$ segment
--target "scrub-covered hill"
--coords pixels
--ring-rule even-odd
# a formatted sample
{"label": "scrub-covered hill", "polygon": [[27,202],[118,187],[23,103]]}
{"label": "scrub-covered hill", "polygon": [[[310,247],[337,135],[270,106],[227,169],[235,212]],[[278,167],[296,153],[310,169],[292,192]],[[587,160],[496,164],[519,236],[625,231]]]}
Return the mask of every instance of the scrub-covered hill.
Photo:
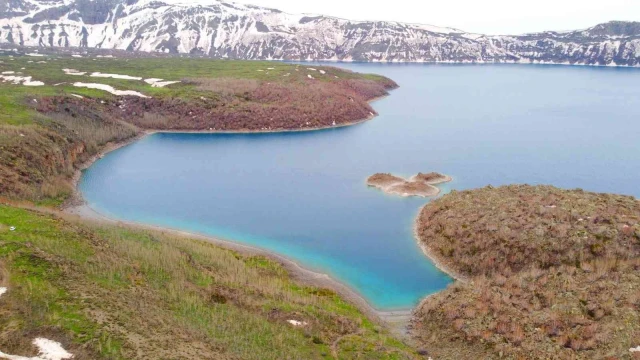
{"label": "scrub-covered hill", "polygon": [[451,193],[425,206],[418,219],[417,232],[425,251],[445,268],[465,279],[443,292],[426,299],[416,311],[413,326],[413,336],[439,359],[498,358],[500,354],[508,358],[623,359],[639,353],[629,351],[640,345],[640,202],[633,197],[591,193],[580,190],[562,190],[548,186],[515,185],[496,188],[489,187],[481,189]]}

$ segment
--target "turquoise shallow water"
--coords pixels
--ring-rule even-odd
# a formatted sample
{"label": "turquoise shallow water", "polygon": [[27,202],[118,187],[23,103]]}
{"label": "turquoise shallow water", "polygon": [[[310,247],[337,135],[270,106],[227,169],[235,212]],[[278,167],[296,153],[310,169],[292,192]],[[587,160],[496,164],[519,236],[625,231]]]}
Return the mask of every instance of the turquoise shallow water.
{"label": "turquoise shallow water", "polygon": [[513,183],[552,184],[557,186],[640,196],[640,143],[639,70],[556,66],[371,64],[337,64],[357,71],[383,74],[397,81],[402,87],[373,105],[381,115],[370,122],[351,127],[304,133],[258,134],[155,134],[105,156],[86,171],[79,186],[91,207],[112,217],[199,232],[266,248],[287,256],[312,269],[323,271],[351,286],[379,310],[411,308],[424,296],[445,288],[452,280],[435,268],[421,252],[413,236],[413,222],[425,199],[391,197],[366,187],[364,180],[374,172],[391,172],[407,176],[422,171],[437,171],[452,175],[456,179],[444,187],[444,191]]}

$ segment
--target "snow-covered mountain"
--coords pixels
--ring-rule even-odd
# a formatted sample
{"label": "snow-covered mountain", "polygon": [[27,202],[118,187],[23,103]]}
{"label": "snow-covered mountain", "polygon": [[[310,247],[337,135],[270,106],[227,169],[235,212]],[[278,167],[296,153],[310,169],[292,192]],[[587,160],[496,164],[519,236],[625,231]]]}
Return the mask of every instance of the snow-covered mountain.
{"label": "snow-covered mountain", "polygon": [[640,66],[640,22],[609,22],[585,30],[566,32],[548,32],[514,36],[489,36],[467,33],[457,29],[393,22],[372,22],[352,21],[326,16],[288,14],[277,10],[213,0],[207,5],[170,4],[159,0],[0,0],[0,42],[26,46],[53,47],[83,47],[169,53],[184,53],[226,58],[257,59],[435,62],[534,62],[580,64]]}

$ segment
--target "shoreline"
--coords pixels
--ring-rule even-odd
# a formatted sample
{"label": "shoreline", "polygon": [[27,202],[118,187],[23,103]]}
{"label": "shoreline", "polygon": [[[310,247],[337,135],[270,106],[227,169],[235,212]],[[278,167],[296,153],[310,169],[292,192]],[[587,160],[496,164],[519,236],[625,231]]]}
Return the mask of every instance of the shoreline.
{"label": "shoreline", "polygon": [[[127,146],[138,141],[143,139],[148,136],[159,133],[192,134],[263,134],[286,133],[312,132],[343,128],[362,124],[375,118],[380,115],[376,112],[362,119],[343,123],[335,126],[294,129],[252,130],[170,130],[148,129],[141,129],[139,133],[132,137],[118,142],[110,142],[105,144],[97,153],[81,163],[75,170],[71,179],[72,191],[71,197],[60,206],[63,212],[69,208],[78,206],[86,203],[78,187],[83,171],[87,169],[97,161],[111,152]],[[391,95],[389,94],[373,98],[367,101],[368,105]],[[399,86],[386,91],[392,91],[398,88]]]}
{"label": "shoreline", "polygon": [[[430,202],[420,207],[414,223],[414,236],[418,246],[419,246],[423,253],[434,265],[438,269],[449,276],[456,281],[462,282],[464,283],[471,282],[470,278],[454,270],[449,263],[434,252],[421,238],[419,234],[419,230],[421,222],[420,219],[421,214],[425,207],[429,206]],[[420,302],[420,305],[431,296],[432,296],[436,293],[424,297]]]}
{"label": "shoreline", "polygon": [[[335,126],[297,129],[262,130],[258,131],[248,130],[232,130],[228,131],[210,130],[143,130],[131,138],[118,142],[108,143],[97,153],[81,163],[75,171],[71,181],[73,189],[71,197],[61,206],[60,211],[63,215],[70,216],[100,224],[113,224],[160,232],[208,242],[226,249],[232,250],[251,255],[261,255],[279,263],[288,271],[293,280],[299,281],[307,285],[330,289],[335,292],[344,300],[354,305],[374,322],[384,325],[403,336],[407,333],[410,320],[415,307],[393,310],[380,310],[375,308],[360,294],[354,289],[327,274],[312,270],[281,254],[256,246],[248,245],[237,241],[189,231],[131,221],[113,219],[90,207],[87,203],[78,187],[84,170],[109,153],[132,144],[148,136],[158,133],[211,134],[263,134],[305,132],[321,131],[358,125],[371,120],[378,116],[377,112],[365,118],[358,120],[340,124]],[[367,101],[370,104],[388,96],[384,95]]]}
{"label": "shoreline", "polygon": [[98,225],[105,224],[123,226],[143,230],[158,232],[195,240],[204,241],[228,250],[237,251],[245,255],[258,255],[263,256],[282,265],[289,273],[292,279],[306,285],[329,289],[335,292],[344,300],[355,306],[374,322],[383,323],[392,329],[404,333],[410,320],[413,309],[383,310],[376,309],[361,295],[346,284],[334,278],[327,274],[310,269],[286,256],[260,247],[201,233],[184,230],[163,226],[148,224],[131,221],[115,219],[103,214],[84,203],[62,209],[63,216],[75,218],[81,220],[86,220]]}

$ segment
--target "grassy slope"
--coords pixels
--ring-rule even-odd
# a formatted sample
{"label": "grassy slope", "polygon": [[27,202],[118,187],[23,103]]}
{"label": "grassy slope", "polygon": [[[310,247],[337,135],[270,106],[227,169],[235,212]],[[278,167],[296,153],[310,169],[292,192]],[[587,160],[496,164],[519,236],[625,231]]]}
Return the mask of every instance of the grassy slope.
{"label": "grassy slope", "polygon": [[[22,124],[30,122],[34,112],[24,105],[24,100],[29,96],[44,96],[76,94],[88,97],[110,99],[111,95],[102,91],[71,86],[74,82],[97,83],[108,84],[119,90],[135,90],[149,96],[160,97],[179,97],[185,99],[196,99],[202,96],[212,96],[210,92],[199,90],[195,84],[177,84],[162,88],[154,88],[142,81],[67,75],[61,70],[67,68],[89,73],[97,72],[126,75],[147,78],[161,78],[165,80],[180,81],[190,79],[212,79],[221,78],[244,79],[285,84],[306,83],[308,74],[313,74],[318,82],[333,82],[338,80],[334,76],[344,79],[386,81],[387,79],[377,75],[353,73],[336,69],[323,67],[319,68],[328,71],[327,76],[322,76],[317,72],[304,70],[309,66],[301,66],[297,72],[296,65],[278,62],[232,61],[202,59],[146,58],[121,59],[117,58],[98,58],[42,57],[20,57],[10,58],[0,55],[0,72],[7,71],[21,72],[25,76],[32,76],[34,80],[45,82],[46,86],[34,87],[14,86],[0,83],[1,90],[0,95],[0,123]],[[65,83],[56,87],[52,85]],[[285,73],[291,75],[284,78]],[[47,63],[37,63],[43,60]]]}
{"label": "grassy slope", "polygon": [[546,186],[523,186],[479,189],[452,193],[424,207],[418,221],[418,236],[430,249],[434,256],[453,270],[470,278],[470,282],[457,284],[427,300],[416,312],[414,332],[416,338],[439,358],[497,358],[500,353],[509,358],[630,358],[629,348],[640,345],[640,202],[632,197],[590,193],[579,190],[568,191]]}
{"label": "grassy slope", "polygon": [[[8,286],[9,292],[0,298],[0,350],[6,353],[26,355],[33,352],[29,341],[37,336],[45,336],[60,341],[80,359],[188,358],[297,359],[328,358],[378,358],[403,359],[414,358],[415,353],[362,315],[359,311],[330,291],[307,287],[292,281],[281,266],[262,257],[249,257],[199,241],[121,227],[83,224],[0,204],[0,286]],[[286,323],[290,319],[308,322],[308,326],[299,329]],[[16,226],[16,231],[9,231],[9,226]]]}

